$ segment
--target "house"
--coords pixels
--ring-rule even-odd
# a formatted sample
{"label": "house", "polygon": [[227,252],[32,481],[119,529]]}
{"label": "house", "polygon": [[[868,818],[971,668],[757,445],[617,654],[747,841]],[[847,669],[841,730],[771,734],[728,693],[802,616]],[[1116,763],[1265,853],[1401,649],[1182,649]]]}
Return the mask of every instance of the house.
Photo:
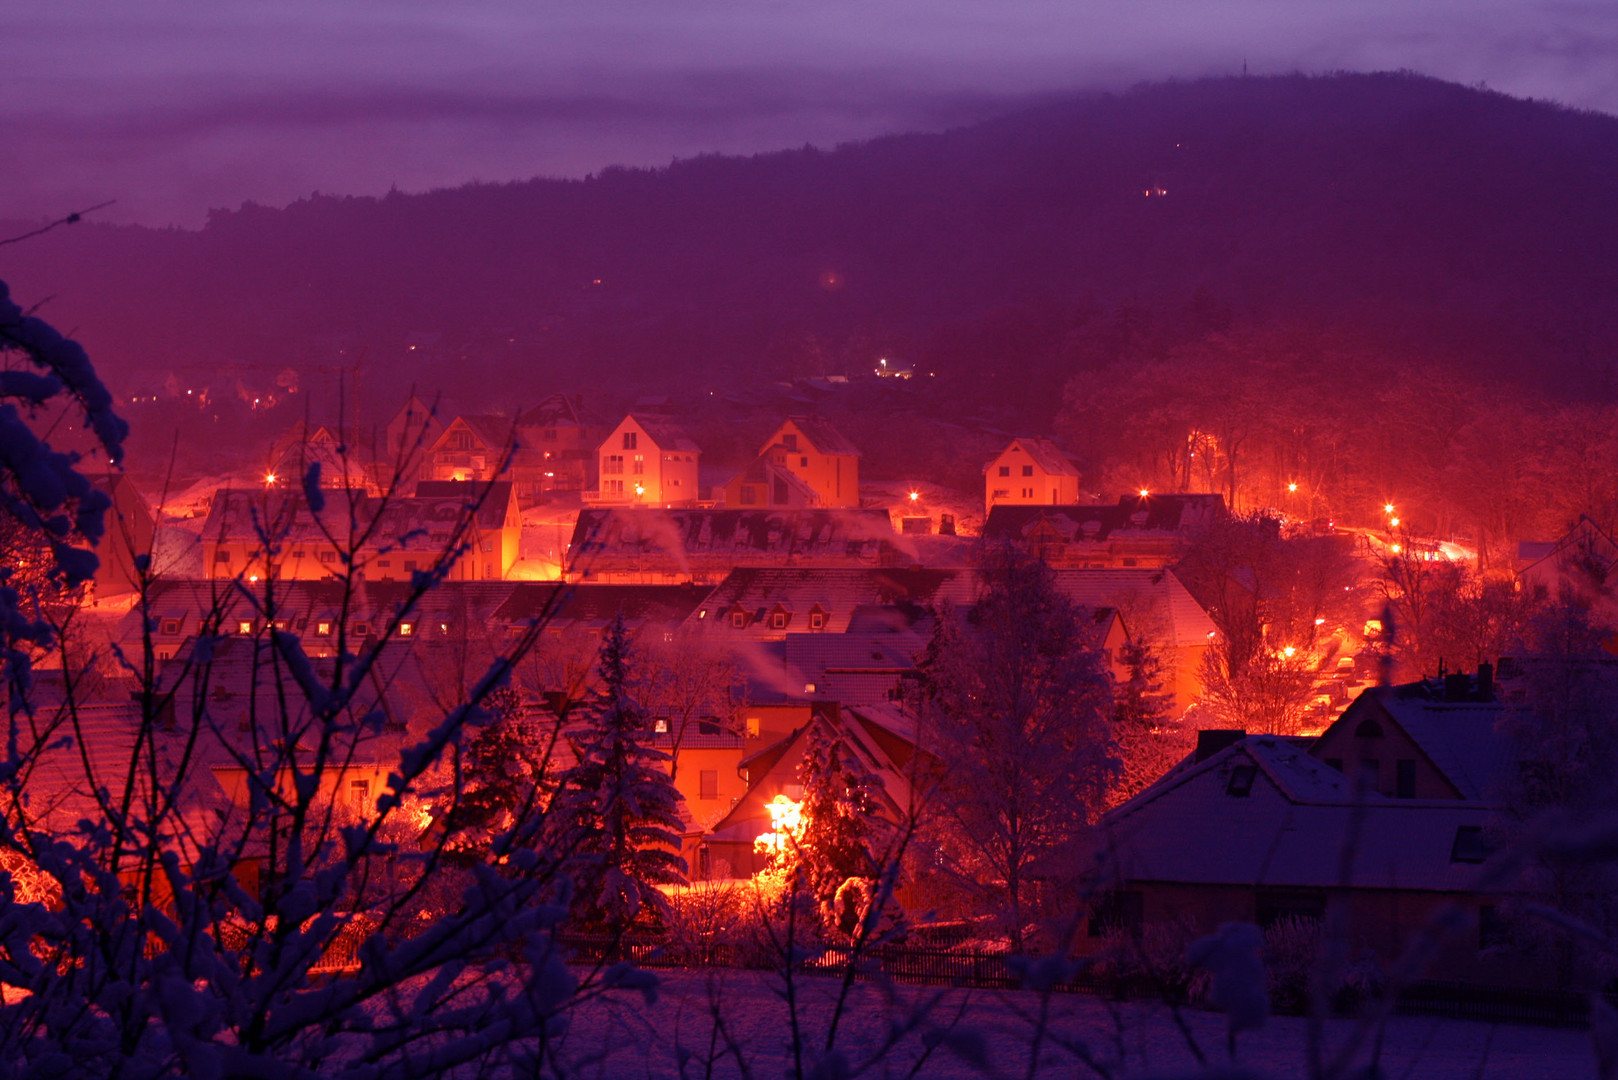
{"label": "house", "polygon": [[745,469],[723,486],[725,508],[746,509],[759,508],[782,509],[801,509],[822,506],[821,497],[814,488],[784,464],[786,453],[778,447],[767,450]]}
{"label": "house", "polygon": [[[583,407],[581,399],[557,393],[517,416],[517,430],[522,452],[535,458],[533,465],[538,472],[536,494],[543,496],[555,491],[579,492],[595,489],[598,484],[598,448],[606,433],[605,423]],[[526,492],[519,490],[519,499],[526,499]]]}
{"label": "house", "polygon": [[1060,569],[1150,567],[1170,567],[1182,557],[1187,545],[1216,521],[1228,516],[1222,496],[1197,494],[1123,495],[1116,505],[998,505],[991,508],[982,533],[986,537],[1011,541],[1026,546],[1049,566]]}
{"label": "house", "polygon": [[[859,450],[827,421],[816,417],[796,416],[788,418],[766,441],[760,451],[760,457],[799,478],[816,497],[815,505],[836,508],[859,507]],[[727,488],[727,506],[763,505],[762,503],[730,502]]]}
{"label": "house", "polygon": [[694,506],[699,497],[699,471],[700,448],[675,423],[659,418],[632,414],[625,417],[597,448],[599,486],[591,501],[604,505],[666,507]]}
{"label": "house", "polygon": [[861,709],[843,709],[835,702],[817,701],[810,706],[805,721],[782,737],[749,753],[738,765],[746,790],[703,837],[692,864],[694,877],[747,877],[764,868],[767,857],[756,847],[759,838],[772,830],[771,805],[802,802],[804,791],[798,774],[813,726],[829,737],[840,739],[878,780],[879,812],[895,823],[912,811],[910,772],[915,746],[914,724],[892,705]]}
{"label": "house", "polygon": [[313,513],[302,491],[267,490],[262,493],[223,488],[214,495],[202,533],[203,567],[207,579],[240,579],[251,582],[273,573],[277,579],[315,580],[337,578],[347,573],[346,559],[354,557],[356,574],[360,579],[409,581],[415,571],[428,569],[457,542],[464,547],[449,573],[452,580],[501,580],[517,559],[521,525],[510,482],[422,481],[415,497],[383,497],[348,491],[330,492],[323,512]]}
{"label": "house", "polygon": [[986,514],[999,504],[1020,505],[1051,505],[1074,504],[1078,502],[1080,473],[1054,442],[1045,438],[1017,438],[984,467]]}
{"label": "house", "polygon": [[446,429],[442,417],[449,412],[441,398],[429,402],[412,392],[406,401],[384,427],[383,442],[376,467],[378,480],[385,483],[396,472],[401,472],[400,480],[410,484],[421,478],[426,470],[426,457]]}
{"label": "house", "polygon": [[421,475],[423,479],[480,482],[510,478],[505,475],[511,466],[519,445],[515,425],[511,419],[493,414],[463,414],[455,417],[427,448]]}
{"label": "house", "polygon": [[97,551],[99,562],[94,578],[95,595],[100,598],[137,591],[140,576],[135,567],[135,558],[153,552],[157,526],[156,519],[149,505],[125,473],[110,471],[103,476],[92,478],[94,485],[110,497],[111,505],[104,517],[105,532]]}
{"label": "house", "polygon": [[1368,688],[1311,745],[1309,754],[1352,779],[1363,778],[1369,788],[1388,798],[1487,801],[1499,799],[1513,769],[1513,753],[1508,729],[1528,712],[1523,704],[1500,700],[1495,693],[1493,666],[1483,663],[1475,676],[1462,672],[1405,685]]}
{"label": "house", "polygon": [[896,565],[901,561],[889,516],[884,510],[818,509],[788,511],[586,507],[578,517],[563,569],[566,580],[626,584],[718,583],[736,567],[759,566],[840,567]]}
{"label": "house", "polygon": [[1516,982],[1525,977],[1519,960],[1498,957],[1489,951],[1501,886],[1484,884],[1503,858],[1490,852],[1484,838],[1497,807],[1489,803],[1451,799],[1395,799],[1358,793],[1351,779],[1282,736],[1252,736],[1211,752],[1210,746],[1104,817],[1101,828],[1106,861],[1097,868],[1088,932],[1080,947],[1099,948],[1108,929],[1182,923],[1190,933],[1209,933],[1227,921],[1253,922],[1264,928],[1288,916],[1321,919],[1332,901],[1345,913],[1347,939],[1355,951],[1371,950],[1385,965],[1400,957],[1413,939],[1442,920],[1452,928],[1426,970],[1428,977]]}
{"label": "house", "polygon": [[277,442],[265,472],[264,481],[267,487],[294,488],[301,486],[311,465],[320,465],[319,485],[325,489],[367,488],[369,479],[364,464],[343,441],[334,427],[323,425],[307,428],[298,423],[292,430],[298,438],[284,437]]}
{"label": "house", "polygon": [[[1566,535],[1554,542],[1521,542],[1518,549],[1517,574],[1520,587],[1531,595],[1541,598],[1556,598],[1567,596],[1605,625],[1618,625],[1618,543],[1589,517],[1583,515]],[[1618,637],[1611,648],[1618,652]]]}

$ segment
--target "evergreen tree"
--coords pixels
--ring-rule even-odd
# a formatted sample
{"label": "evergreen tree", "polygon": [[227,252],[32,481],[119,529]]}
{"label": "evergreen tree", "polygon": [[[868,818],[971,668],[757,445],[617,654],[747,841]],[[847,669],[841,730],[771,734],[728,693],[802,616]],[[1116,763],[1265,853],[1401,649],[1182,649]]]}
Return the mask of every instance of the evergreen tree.
{"label": "evergreen tree", "polygon": [[535,806],[545,787],[545,747],[537,747],[524,722],[521,695],[508,685],[490,692],[482,705],[494,718],[468,742],[462,756],[460,790],[447,825],[459,840],[452,853],[461,864],[479,863],[487,857],[486,842],[490,837],[518,825]]}
{"label": "evergreen tree", "polygon": [[863,879],[873,886],[881,874],[880,850],[887,827],[880,814],[880,782],[845,739],[828,732],[817,722],[808,731],[808,743],[798,773],[803,789],[804,830],[797,846],[800,876],[804,885],[826,913],[828,926],[850,934],[857,929],[860,914],[837,910],[836,897],[850,879]]}
{"label": "evergreen tree", "polygon": [[1109,795],[1109,804],[1116,805],[1153,783],[1189,751],[1191,741],[1185,728],[1173,715],[1173,694],[1165,692],[1161,660],[1155,647],[1145,642],[1131,642],[1120,649],[1120,659],[1128,671],[1128,679],[1116,687],[1113,732],[1121,765]]}
{"label": "evergreen tree", "polygon": [[598,670],[600,682],[587,706],[585,723],[575,737],[578,763],[562,774],[552,813],[564,866],[575,886],[575,907],[587,921],[623,930],[648,907],[657,912],[664,906],[656,885],[685,884],[686,861],[678,854],[683,823],[679,814],[680,795],[662,764],[669,756],[648,744],[652,732],[646,716],[630,693],[630,644],[621,616],[610,625],[602,643]]}

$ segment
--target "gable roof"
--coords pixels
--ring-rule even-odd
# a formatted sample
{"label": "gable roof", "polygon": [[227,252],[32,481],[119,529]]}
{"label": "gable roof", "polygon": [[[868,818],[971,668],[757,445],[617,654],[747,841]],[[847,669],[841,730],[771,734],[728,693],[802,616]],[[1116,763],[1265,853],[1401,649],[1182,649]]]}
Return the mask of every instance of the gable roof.
{"label": "gable roof", "polygon": [[554,393],[520,415],[517,422],[520,427],[554,428],[565,427],[602,427],[603,423],[595,414],[583,408],[582,403],[561,393]]}
{"label": "gable roof", "polygon": [[714,510],[643,507],[596,507],[580,512],[568,550],[568,573],[610,572],[625,569],[687,574],[701,572],[712,580],[738,566],[792,563],[803,566],[829,566],[883,563],[897,558],[891,519],[883,509],[755,509]]}
{"label": "gable roof", "polygon": [[1363,691],[1328,731],[1356,727],[1373,708],[1398,726],[1466,800],[1487,800],[1499,797],[1501,785],[1508,780],[1515,754],[1504,727],[1527,711],[1524,706],[1498,701],[1447,701],[1435,680],[1392,687],[1372,687]]}
{"label": "gable roof", "polygon": [[658,449],[665,451],[674,451],[700,454],[700,447],[689,437],[685,431],[672,421],[665,418],[643,414],[631,413],[625,418],[635,422],[648,436]]}
{"label": "gable roof", "polygon": [[[1481,804],[1447,800],[1388,799],[1375,794],[1357,796],[1346,779],[1283,738],[1253,735],[1200,762],[1176,770],[1108,814],[1102,824],[1115,865],[1107,871],[1122,880],[1316,889],[1338,887],[1455,892],[1471,891],[1485,867],[1450,861],[1458,829],[1486,827],[1494,808]],[[1248,796],[1229,794],[1232,773],[1239,766],[1252,766],[1256,773]]]}
{"label": "gable roof", "polygon": [[[1057,588],[1077,605],[1093,609],[1118,608],[1127,616],[1132,634],[1145,634],[1148,628],[1143,623],[1156,620],[1163,634],[1175,648],[1206,646],[1216,627],[1207,613],[1170,569],[1126,568],[1121,569],[1061,569],[1051,571]],[[1150,619],[1142,619],[1143,609]]]}
{"label": "gable roof", "polygon": [[1019,450],[1046,473],[1052,475],[1079,477],[1080,472],[1054,442],[1047,438],[1018,437],[983,467],[984,474],[1008,452]]}
{"label": "gable roof", "polygon": [[828,421],[819,417],[801,416],[789,416],[787,420],[801,432],[817,453],[830,456],[861,456],[859,449]]}

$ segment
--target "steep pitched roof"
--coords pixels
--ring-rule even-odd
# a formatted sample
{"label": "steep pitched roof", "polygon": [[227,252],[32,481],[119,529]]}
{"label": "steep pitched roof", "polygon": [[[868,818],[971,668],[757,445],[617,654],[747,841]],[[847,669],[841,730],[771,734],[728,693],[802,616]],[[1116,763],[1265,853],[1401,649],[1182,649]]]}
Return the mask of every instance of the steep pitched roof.
{"label": "steep pitched roof", "polygon": [[[1128,881],[1175,882],[1259,887],[1396,889],[1447,892],[1470,892],[1485,867],[1451,860],[1459,828],[1484,828],[1493,809],[1485,805],[1447,800],[1400,800],[1374,795],[1356,796],[1345,778],[1281,738],[1251,736],[1197,764],[1175,771],[1107,815],[1101,823],[1117,866],[1108,872]],[[1255,769],[1248,795],[1234,795],[1235,770],[1244,765]]]}
{"label": "steep pitched roof", "polygon": [[603,423],[598,417],[573,399],[561,393],[551,395],[519,416],[518,425],[524,427],[602,427]]}
{"label": "steep pitched roof", "polygon": [[789,419],[805,437],[816,452],[830,456],[860,456],[860,450],[827,420],[818,417],[802,416],[790,416]]}
{"label": "steep pitched roof", "polygon": [[1206,646],[1216,627],[1207,613],[1170,569],[1081,569],[1052,571],[1057,588],[1076,604],[1093,609],[1120,608],[1125,614],[1132,633],[1146,634],[1141,608],[1145,608],[1174,647]]}
{"label": "steep pitched roof", "polygon": [[630,416],[657,446],[660,450],[696,453],[700,453],[701,449],[687,434],[684,430],[672,421],[664,418],[642,414],[631,414]]}
{"label": "steep pitched roof", "polygon": [[1375,687],[1365,690],[1336,725],[1357,724],[1372,706],[1379,706],[1385,716],[1397,724],[1466,800],[1497,799],[1514,763],[1514,750],[1504,728],[1527,711],[1524,706],[1498,701],[1446,701],[1430,682],[1422,682],[1394,687]]}
{"label": "steep pitched roof", "polygon": [[991,462],[985,464],[982,471],[986,473],[998,458],[1013,448],[1018,448],[1046,473],[1052,475],[1079,477],[1080,472],[1054,442],[1047,438],[1017,437]]}

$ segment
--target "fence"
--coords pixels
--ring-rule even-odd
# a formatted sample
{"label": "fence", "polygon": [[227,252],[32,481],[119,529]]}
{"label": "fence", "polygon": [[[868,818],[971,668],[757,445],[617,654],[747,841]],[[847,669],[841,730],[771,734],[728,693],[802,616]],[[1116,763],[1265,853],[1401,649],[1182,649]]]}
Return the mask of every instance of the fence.
{"label": "fence", "polygon": [[[807,974],[842,978],[849,974],[861,981],[876,979],[908,984],[1006,990],[1025,987],[1023,959],[1009,952],[887,946],[857,950],[849,946],[831,945],[812,950],[801,966]],[[1396,1013],[1486,1022],[1549,1026],[1586,1026],[1589,1017],[1590,995],[1574,991],[1507,988],[1431,980],[1414,983],[1401,991],[1395,1009]],[[775,968],[766,955],[751,956],[729,945],[680,946],[651,939],[620,939],[568,936],[562,941],[575,962],[598,963],[626,960],[647,968],[680,969],[716,967]],[[1162,1000],[1164,985],[1145,976],[1109,977],[1083,966],[1071,976],[1052,985],[1055,992],[1091,995],[1112,1000]],[[1606,999],[1618,1006],[1618,997],[1608,994]]]}

